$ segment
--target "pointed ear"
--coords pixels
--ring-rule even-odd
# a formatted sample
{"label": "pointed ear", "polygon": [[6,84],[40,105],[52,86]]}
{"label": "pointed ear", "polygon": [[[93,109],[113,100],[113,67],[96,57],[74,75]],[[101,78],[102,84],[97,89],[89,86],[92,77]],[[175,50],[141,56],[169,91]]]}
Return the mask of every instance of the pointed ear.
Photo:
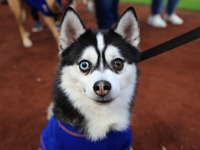
{"label": "pointed ear", "polygon": [[139,25],[135,11],[133,7],[129,7],[122,15],[119,20],[114,29],[114,31],[120,35],[132,45],[138,47],[138,45],[140,41],[140,36]]}
{"label": "pointed ear", "polygon": [[85,27],[77,14],[72,7],[68,7],[65,12],[63,18],[61,25],[60,33],[60,37],[59,37],[61,49],[62,50],[66,49],[69,45],[76,41],[86,30]]}

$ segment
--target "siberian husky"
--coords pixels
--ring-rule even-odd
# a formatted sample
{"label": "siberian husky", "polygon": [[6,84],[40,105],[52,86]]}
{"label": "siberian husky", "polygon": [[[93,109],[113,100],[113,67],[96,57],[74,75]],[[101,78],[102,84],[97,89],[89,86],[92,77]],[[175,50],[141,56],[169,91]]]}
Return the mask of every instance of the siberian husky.
{"label": "siberian husky", "polygon": [[75,11],[69,7],[65,12],[61,25],[60,36],[60,45],[61,49],[60,56],[60,61],[57,70],[57,75],[54,84],[54,95],[53,100],[49,108],[50,118],[46,127],[42,132],[40,143],[41,149],[78,150],[127,150],[131,149],[131,144],[132,138],[129,123],[130,123],[132,108],[138,80],[138,69],[137,65],[139,61],[139,51],[138,46],[140,39],[138,21],[133,7],[129,7],[120,18],[114,29],[103,31],[94,31],[86,28]]}

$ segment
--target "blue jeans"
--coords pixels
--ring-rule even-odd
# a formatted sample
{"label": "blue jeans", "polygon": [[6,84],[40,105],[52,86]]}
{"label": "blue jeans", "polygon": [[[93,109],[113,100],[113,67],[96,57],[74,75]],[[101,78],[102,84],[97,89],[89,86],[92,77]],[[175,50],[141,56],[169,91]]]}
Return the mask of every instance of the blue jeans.
{"label": "blue jeans", "polygon": [[99,29],[107,29],[111,28],[112,25],[117,22],[118,18],[118,4],[119,0],[95,0],[95,8],[96,12],[97,22]]}
{"label": "blue jeans", "polygon": [[[152,0],[151,8],[151,12],[153,15],[160,14],[162,13],[163,3],[164,0]],[[166,13],[170,15],[175,12],[176,8],[178,4],[179,0],[168,0],[166,9]]]}

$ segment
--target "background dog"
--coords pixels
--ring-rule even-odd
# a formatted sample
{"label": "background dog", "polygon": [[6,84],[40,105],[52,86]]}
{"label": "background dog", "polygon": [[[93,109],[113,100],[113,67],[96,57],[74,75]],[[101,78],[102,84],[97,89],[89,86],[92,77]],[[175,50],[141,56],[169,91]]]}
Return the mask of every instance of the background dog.
{"label": "background dog", "polygon": [[134,98],[138,80],[138,69],[137,64],[139,60],[139,54],[138,45],[140,40],[139,31],[139,27],[136,15],[134,10],[131,6],[124,13],[119,20],[115,28],[107,31],[94,31],[86,29],[79,17],[72,8],[68,8],[65,13],[61,26],[60,37],[61,52],[57,75],[54,85],[54,95],[53,100],[49,109],[51,115],[46,128],[42,132],[40,144],[42,149],[67,149],[108,150],[112,149],[116,150],[131,149],[131,143],[132,139],[130,127],[129,126]]}
{"label": "background dog", "polygon": [[[20,33],[24,47],[30,47],[33,45],[32,42],[29,37],[29,33],[26,30],[24,24],[29,13],[30,13],[31,7],[33,7],[41,11],[43,15],[45,21],[51,31],[59,46],[59,42],[58,37],[59,37],[59,33],[55,24],[54,18],[51,16],[54,14],[62,14],[62,9],[61,5],[62,1],[60,0],[8,0],[8,3],[10,7],[14,14],[18,24]],[[63,3],[63,5],[67,5],[67,3]]]}

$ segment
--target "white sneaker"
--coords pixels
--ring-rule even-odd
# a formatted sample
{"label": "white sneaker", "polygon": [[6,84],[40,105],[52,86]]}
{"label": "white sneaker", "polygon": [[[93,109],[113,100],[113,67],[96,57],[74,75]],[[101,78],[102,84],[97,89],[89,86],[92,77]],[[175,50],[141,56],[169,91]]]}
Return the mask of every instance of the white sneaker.
{"label": "white sneaker", "polygon": [[163,28],[167,27],[167,23],[160,17],[162,16],[158,14],[156,15],[150,16],[147,21],[147,25],[148,24],[151,26],[158,28]]}
{"label": "white sneaker", "polygon": [[169,22],[174,25],[182,25],[183,24],[183,20],[178,16],[174,13],[170,15],[166,14],[164,14],[164,19],[168,22]]}

